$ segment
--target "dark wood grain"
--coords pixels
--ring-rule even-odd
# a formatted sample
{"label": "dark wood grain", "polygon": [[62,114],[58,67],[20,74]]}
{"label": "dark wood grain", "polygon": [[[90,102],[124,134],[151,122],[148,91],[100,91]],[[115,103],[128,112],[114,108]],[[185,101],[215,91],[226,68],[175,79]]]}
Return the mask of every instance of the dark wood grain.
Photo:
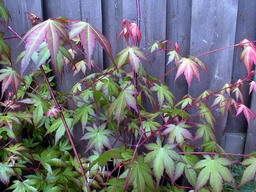
{"label": "dark wood grain", "polygon": [[[167,18],[166,20],[167,24],[166,35],[166,39],[171,41],[173,46],[176,41],[179,44],[181,53],[180,51],[181,56],[186,57],[189,55],[190,47],[190,41],[191,19],[192,1],[182,0],[170,0],[172,1],[167,1]],[[166,76],[165,81],[166,83],[170,88],[174,94],[177,101],[179,101],[186,93],[187,95],[187,84],[185,80],[184,76],[182,76],[175,81],[175,74],[176,70],[174,70],[174,71]],[[173,61],[172,63],[167,65],[166,68],[166,72],[176,67],[175,63]],[[168,58],[165,60],[168,61]]]}
{"label": "dark wood grain", "polygon": [[[194,0],[192,3],[192,11],[191,34],[191,41],[190,54],[195,56],[204,52],[223,47],[235,44],[235,38],[238,4],[238,0],[217,1],[213,0],[203,1],[205,0]],[[193,97],[197,97],[199,95],[205,90],[211,90],[215,91],[221,89],[225,83],[230,83],[231,79],[233,62],[233,58],[234,48],[224,50],[206,55],[200,58],[207,66],[209,70],[209,73],[201,72],[201,80],[200,84],[195,78],[192,82],[192,84],[188,91]],[[215,131],[219,142],[221,143],[225,140],[224,132],[227,116],[222,117],[220,113],[215,113],[216,119]]]}
{"label": "dark wood grain", "polygon": [[[143,38],[141,44],[141,49],[144,50],[148,49],[153,43],[161,40],[165,40],[166,38],[166,0],[155,1],[153,0],[141,0],[141,30]],[[149,56],[151,63],[145,63],[144,67],[148,72],[151,75],[159,78],[159,77],[165,73],[165,53],[163,52],[159,52],[157,53]]]}
{"label": "dark wood grain", "polygon": [[[256,40],[256,29],[255,27],[256,23],[256,19],[255,10],[256,2],[248,0],[240,0],[239,5],[237,18],[236,39],[236,43],[240,42],[245,38],[249,40]],[[240,57],[242,50],[240,47],[236,47],[234,53],[234,59],[232,75],[232,83],[239,79],[241,79],[247,76],[247,71],[243,63],[240,62]],[[234,115],[229,115],[227,123],[226,131],[228,132],[247,133],[247,124],[245,119],[243,115],[234,118]],[[256,149],[256,145],[248,146],[251,140],[255,140],[256,132],[254,129],[248,129],[247,141],[245,147],[246,153],[251,152],[252,148]],[[246,105],[249,105],[251,101],[250,102],[251,97],[248,94],[249,89],[248,88],[248,84],[245,84],[242,89],[244,97],[244,101]],[[256,104],[252,101],[252,107]]]}

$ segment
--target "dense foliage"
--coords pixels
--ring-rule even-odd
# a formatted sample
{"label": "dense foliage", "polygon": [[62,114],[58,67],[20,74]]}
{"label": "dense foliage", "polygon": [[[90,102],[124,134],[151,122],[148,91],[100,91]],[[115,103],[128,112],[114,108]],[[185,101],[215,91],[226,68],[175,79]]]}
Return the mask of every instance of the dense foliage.
{"label": "dense foliage", "polygon": [[[255,154],[243,155],[244,159],[241,163],[233,158],[234,154],[226,153],[218,144],[214,132],[215,119],[213,111],[225,114],[230,110],[238,115],[243,114],[249,123],[251,118],[255,118],[256,114],[243,104],[243,95],[240,89],[244,82],[250,82],[250,93],[256,90],[256,83],[250,79],[254,74],[252,67],[256,62],[256,48],[250,41],[244,40],[240,44],[243,49],[241,56],[249,75],[233,84],[225,84],[221,90],[205,91],[197,98],[187,95],[180,101],[175,100],[175,96],[167,86],[158,79],[147,74],[146,70],[149,59],[139,46],[142,36],[139,28],[135,23],[125,20],[121,23],[123,29],[118,38],[124,37],[128,45],[113,59],[110,43],[106,37],[89,23],[82,21],[76,21],[60,18],[54,18],[44,21],[29,12],[33,27],[23,37],[17,36],[26,47],[14,62],[11,58],[11,50],[4,39],[4,33],[0,34],[0,80],[2,84],[1,90],[0,137],[2,145],[0,152],[0,180],[11,190],[18,192],[26,192],[43,191],[47,192],[68,191],[175,191],[193,190],[198,191],[247,191],[255,188],[256,159]],[[183,57],[176,42],[172,49],[170,41],[159,41],[147,49],[148,54],[157,54],[160,50],[168,53],[168,63],[177,68],[176,79],[184,74],[189,87],[194,77],[200,80],[200,69],[207,72],[207,67],[202,61],[193,56]],[[65,66],[72,67],[74,74],[83,73],[85,77],[77,82],[69,93],[58,92],[54,90],[55,75],[61,77]],[[104,71],[90,72],[96,65],[92,58],[95,46],[101,46],[112,61],[112,65]],[[72,135],[80,124],[84,135],[80,138],[87,147],[83,154],[78,154]],[[1,1],[0,6],[1,22],[7,25],[9,14]],[[15,65],[21,63],[21,71],[17,71]],[[195,115],[191,115],[190,110],[196,111]]]}

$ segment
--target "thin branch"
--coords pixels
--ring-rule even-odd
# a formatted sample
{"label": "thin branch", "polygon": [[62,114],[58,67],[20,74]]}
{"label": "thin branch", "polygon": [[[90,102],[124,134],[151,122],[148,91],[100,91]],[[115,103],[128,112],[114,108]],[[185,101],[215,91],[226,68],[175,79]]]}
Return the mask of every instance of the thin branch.
{"label": "thin branch", "polygon": [[[71,145],[76,158],[80,168],[82,176],[88,191],[90,191],[90,189],[88,185],[89,184],[87,179],[83,168],[82,163],[78,155],[78,153],[73,140],[71,133],[64,116],[63,112],[61,111],[60,115],[61,119],[66,131],[69,141]],[[45,81],[50,92],[51,96],[52,97],[56,108],[62,110],[61,107],[58,102],[52,88],[51,87],[50,83],[42,66],[40,68],[43,75]]]}

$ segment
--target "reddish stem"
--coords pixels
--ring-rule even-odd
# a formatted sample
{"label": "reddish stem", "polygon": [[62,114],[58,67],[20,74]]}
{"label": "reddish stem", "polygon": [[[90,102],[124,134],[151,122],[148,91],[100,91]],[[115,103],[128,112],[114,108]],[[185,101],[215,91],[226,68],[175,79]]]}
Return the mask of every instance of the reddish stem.
{"label": "reddish stem", "polygon": [[50,83],[42,66],[40,68],[45,81],[50,92],[51,96],[53,99],[55,107],[61,110],[60,115],[62,122],[64,126],[69,140],[72,147],[72,149],[78,162],[81,172],[82,176],[88,191],[90,191],[90,188],[89,188],[87,179],[83,168],[82,163],[78,155],[78,153],[75,146],[71,133],[66,121],[63,113],[61,107],[58,102],[52,88],[51,87]]}

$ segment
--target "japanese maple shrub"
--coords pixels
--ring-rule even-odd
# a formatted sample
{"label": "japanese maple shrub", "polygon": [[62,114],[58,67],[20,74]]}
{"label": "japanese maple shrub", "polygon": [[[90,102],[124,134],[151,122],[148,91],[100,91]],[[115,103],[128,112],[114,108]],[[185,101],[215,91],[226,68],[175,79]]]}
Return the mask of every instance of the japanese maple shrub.
{"label": "japanese maple shrub", "polygon": [[[135,23],[125,20],[122,24],[123,29],[118,38],[124,37],[128,45],[114,59],[110,43],[103,34],[87,22],[55,18],[44,21],[29,12],[33,27],[22,37],[8,26],[9,13],[0,2],[1,23],[21,41],[25,48],[14,62],[11,58],[11,51],[2,32],[0,36],[1,68],[0,72],[2,108],[0,115],[0,135],[2,144],[0,152],[0,179],[8,189],[17,192],[52,191],[184,191],[188,189],[199,191],[233,191],[247,189],[251,186],[255,187],[256,159],[255,154],[243,155],[244,161],[238,162],[233,160],[234,154],[226,153],[217,143],[214,131],[215,120],[212,110],[217,108],[223,115],[230,110],[235,110],[237,115],[244,114],[249,124],[251,117],[255,118],[255,113],[242,103],[240,87],[245,82],[250,82],[250,93],[256,90],[255,82],[250,79],[254,74],[252,67],[256,62],[256,49],[252,42],[244,40],[239,44],[243,49],[241,56],[249,75],[233,84],[225,84],[221,90],[204,91],[197,99],[187,94],[181,101],[174,100],[175,96],[167,86],[158,79],[149,76],[142,64],[149,61],[146,54],[138,46],[142,38],[139,27]],[[176,79],[184,75],[190,87],[193,77],[200,78],[200,69],[207,71],[206,65],[196,57],[184,57],[180,55],[178,43],[173,45],[168,41],[155,42],[149,49],[149,54],[156,54],[160,51],[167,51],[169,61],[177,70]],[[72,65],[74,74],[83,73],[85,77],[77,82],[69,93],[57,92],[54,88],[55,75],[61,77],[65,65]],[[102,72],[88,73],[96,65],[92,58],[95,46],[101,46],[113,64]],[[84,135],[80,138],[87,146],[83,154],[78,154],[72,135],[77,125],[82,125]],[[195,118],[188,113],[190,109],[197,110],[199,118]],[[201,141],[201,150],[192,144],[197,140]],[[21,63],[21,68],[18,72],[14,66]],[[187,180],[184,184],[180,181],[182,177]],[[83,53],[83,59],[78,60]],[[214,98],[211,104],[209,98]],[[68,103],[73,105],[71,110]],[[197,130],[192,133],[191,128]]]}

